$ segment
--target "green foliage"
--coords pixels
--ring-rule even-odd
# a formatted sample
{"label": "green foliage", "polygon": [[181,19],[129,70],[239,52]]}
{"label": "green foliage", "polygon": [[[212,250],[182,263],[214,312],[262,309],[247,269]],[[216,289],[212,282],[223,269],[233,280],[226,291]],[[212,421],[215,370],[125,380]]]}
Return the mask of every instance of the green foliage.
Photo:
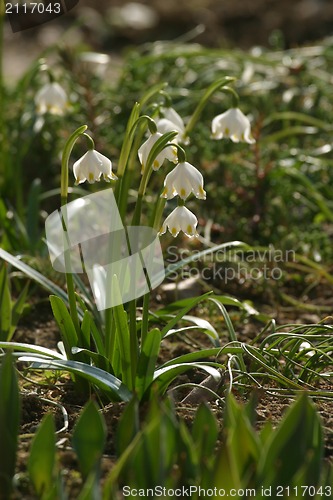
{"label": "green foliage", "polygon": [[26,305],[26,301],[28,293],[29,283],[26,284],[20,293],[17,299],[13,302],[11,298],[10,283],[10,279],[8,275],[6,263],[0,261],[0,340],[10,341],[16,329],[20,317]]}
{"label": "green foliage", "polygon": [[[82,148],[76,141],[89,126],[98,148],[114,160],[119,178],[115,193],[122,219],[131,218],[133,225],[148,220],[157,228],[165,202],[160,200],[161,172],[152,175],[149,167],[141,178],[136,152],[149,124],[170,101],[187,122],[186,133],[191,137],[186,149],[187,159],[202,170],[209,195],[200,215],[205,222],[204,237],[191,245],[193,252],[166,267],[166,276],[177,281],[179,272],[193,265],[200,272],[200,259],[211,258],[212,265],[243,265],[241,253],[267,249],[271,244],[284,250],[293,249],[295,260],[283,263],[283,275],[278,284],[265,278],[254,283],[264,298],[272,290],[279,301],[312,312],[331,312],[330,304],[304,304],[283,288],[290,281],[302,297],[324,283],[332,286],[333,163],[331,157],[333,110],[331,102],[332,42],[329,38],[316,46],[285,51],[260,49],[248,52],[163,42],[128,51],[120,79],[112,85],[80,69],[77,50],[52,49],[60,62],[55,73],[74,100],[66,117],[38,115],[33,97],[47,75],[45,60],[36,61],[11,90],[1,83],[0,152],[0,268],[0,348],[15,352],[15,357],[34,370],[68,371],[87,399],[93,389],[102,401],[121,401],[127,405],[118,428],[116,440],[117,460],[106,482],[103,495],[106,500],[116,497],[124,483],[136,488],[193,486],[224,488],[256,488],[256,498],[264,497],[261,488],[290,488],[332,486],[333,470],[323,466],[323,428],[310,397],[333,399],[326,382],[332,377],[332,326],[324,319],[319,324],[278,326],[246,302],[230,296],[223,283],[211,282],[215,293],[178,301],[151,311],[148,294],[141,302],[119,305],[105,312],[98,312],[85,281],[77,276],[67,279],[67,291],[26,263],[27,256],[44,256],[43,218],[57,207],[52,198],[59,195],[59,152],[63,149],[61,184],[62,203],[67,196],[69,157],[78,155]],[[226,398],[222,433],[217,419],[205,404],[198,408],[191,429],[177,416],[172,404],[159,399],[179,376],[193,369],[202,371],[219,384],[222,369],[229,378],[224,391],[245,397],[254,385],[288,398],[302,393],[275,430],[269,422],[261,430],[255,429],[254,402],[240,406],[231,395]],[[50,293],[50,303],[60,331],[64,352],[11,341],[27,298],[28,284],[19,289],[18,298],[13,302],[8,264]],[[0,388],[0,450],[0,498],[9,499],[15,468],[19,414],[19,394],[11,355],[1,355]],[[84,482],[78,500],[100,499],[101,457],[105,442],[104,420],[96,405],[88,402],[75,428],[72,440]],[[54,419],[49,414],[43,421],[33,441],[28,462],[29,478],[39,499],[66,498],[58,474]],[[212,117],[235,104],[224,84],[233,81],[243,111],[250,116],[255,145],[211,140],[210,124]],[[162,343],[181,336],[187,339],[193,331],[202,333],[213,346],[158,362]],[[256,338],[242,343],[229,308],[247,319],[251,314],[263,325]],[[148,157],[148,166],[176,134],[169,131],[158,140]],[[140,422],[141,403],[150,406],[146,422]],[[94,189],[69,188],[70,194],[82,196]],[[195,309],[208,308],[208,319]],[[140,182],[138,193],[133,194],[133,182]],[[235,292],[244,295],[248,288],[240,286]],[[118,283],[114,282],[112,292],[119,296]],[[225,251],[225,259],[219,263],[218,256]],[[251,264],[244,262],[245,269],[251,270]],[[191,498],[200,498],[195,490]]]}
{"label": "green foliage", "polygon": [[33,439],[30,450],[27,467],[31,482],[39,498],[43,500],[57,499],[56,465],[56,440],[54,420],[52,414],[47,414],[43,419]]}
{"label": "green foliage", "polygon": [[78,346],[78,340],[74,325],[71,317],[65,305],[62,300],[58,297],[54,296],[50,296],[50,301],[53,313],[61,332],[65,350],[67,355],[68,359],[73,359],[72,347]]}
{"label": "green foliage", "polygon": [[[192,498],[198,498],[198,488],[215,488],[229,494],[234,489],[251,489],[256,491],[255,498],[262,498],[262,488],[269,488],[277,494],[279,486],[291,488],[310,485],[316,489],[327,484],[325,477],[329,469],[323,466],[323,444],[322,425],[312,402],[304,392],[290,408],[277,428],[273,429],[268,423],[259,431],[255,429],[252,418],[254,407],[251,401],[247,406],[241,405],[230,395],[226,401],[224,423],[221,436],[215,416],[204,403],[199,407],[190,430],[176,416],[174,408],[169,401],[162,403],[152,400],[150,404],[150,410],[143,426],[129,442],[125,433],[121,432],[119,448],[122,453],[106,481],[103,498],[113,498],[117,490],[124,485],[132,489],[162,488],[171,489],[192,487]],[[121,430],[129,419],[128,408],[119,424]],[[137,403],[130,402],[131,412],[134,413]]]}
{"label": "green foliage", "polygon": [[18,444],[18,440],[20,416],[20,399],[15,367],[12,362],[12,355],[8,353],[1,358],[0,373],[0,449],[4,451],[0,455],[0,496],[1,500],[7,500],[10,496],[12,489],[12,480],[15,473],[16,456]]}
{"label": "green foliage", "polygon": [[77,455],[81,472],[84,479],[88,478],[89,474],[94,473],[96,474],[96,480],[99,478],[97,474],[100,466],[100,460],[104,449],[106,436],[105,422],[96,405],[94,402],[90,401],[84,408],[76,424],[73,432],[72,441],[73,447]]}
{"label": "green foliage", "polygon": [[304,392],[289,410],[286,414],[284,419],[280,424],[278,429],[267,440],[262,454],[260,458],[258,477],[261,484],[266,487],[271,485],[275,490],[278,485],[284,486],[293,485],[315,485],[319,482],[321,470],[323,454],[323,439],[322,426],[313,404]]}

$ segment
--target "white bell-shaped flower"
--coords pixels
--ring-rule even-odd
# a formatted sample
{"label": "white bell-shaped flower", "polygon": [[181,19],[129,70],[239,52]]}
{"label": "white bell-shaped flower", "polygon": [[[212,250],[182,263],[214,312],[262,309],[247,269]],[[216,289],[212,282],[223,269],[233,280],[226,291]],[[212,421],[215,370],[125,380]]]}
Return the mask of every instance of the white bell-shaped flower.
{"label": "white bell-shaped flower", "polygon": [[[138,155],[142,168],[141,172],[143,172],[146,165],[149,154],[151,150],[157,141],[164,134],[157,132],[150,135],[148,139],[142,144],[138,151]],[[167,159],[172,162],[177,162],[177,148],[170,146],[168,146],[161,151],[155,158],[153,162],[152,168],[156,171],[160,168],[163,163],[165,159]]]}
{"label": "white bell-shaped flower", "polygon": [[187,162],[181,162],[166,176],[164,183],[164,189],[161,196],[165,198],[170,199],[177,195],[185,200],[192,192],[198,199],[206,199],[206,194],[203,188],[203,176],[194,166]]}
{"label": "white bell-shaped flower", "polygon": [[164,234],[168,229],[175,238],[181,230],[189,237],[198,236],[196,229],[198,221],[195,215],[188,209],[184,206],[179,206],[175,208],[165,220],[160,230],[159,234]]}
{"label": "white bell-shaped flower", "polygon": [[61,115],[65,112],[68,105],[68,100],[67,95],[64,89],[59,84],[55,82],[51,82],[44,85],[37,93],[35,97],[35,103],[37,108],[37,112],[41,114],[48,113],[56,115]]}
{"label": "white bell-shaped flower", "polygon": [[234,142],[246,142],[250,144],[254,143],[255,141],[251,134],[251,128],[249,119],[243,114],[239,108],[232,108],[215,117],[212,122],[212,135],[214,139],[229,138]]}
{"label": "white bell-shaped flower", "polygon": [[104,180],[108,182],[111,180],[116,180],[117,178],[112,171],[112,164],[110,160],[105,156],[93,149],[90,149],[78,160],[74,163],[73,167],[73,171],[75,179],[75,184],[77,185],[86,181],[86,180],[90,183],[94,183],[95,181],[99,181],[101,176],[103,175]]}
{"label": "white bell-shaped flower", "polygon": [[172,108],[168,107],[169,108],[163,108],[162,112],[163,114],[163,118],[159,119],[156,124],[159,132],[163,134],[168,132],[175,131],[179,133],[173,140],[173,142],[178,143],[189,144],[189,139],[185,137],[185,126],[183,121],[179,114]]}

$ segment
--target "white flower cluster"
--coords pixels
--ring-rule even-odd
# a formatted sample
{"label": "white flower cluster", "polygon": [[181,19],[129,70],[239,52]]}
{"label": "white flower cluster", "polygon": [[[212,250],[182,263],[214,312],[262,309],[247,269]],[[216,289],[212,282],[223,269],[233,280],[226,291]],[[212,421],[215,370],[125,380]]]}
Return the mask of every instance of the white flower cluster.
{"label": "white flower cluster", "polygon": [[[158,154],[153,163],[153,169],[158,170],[166,158],[167,159],[177,163],[176,167],[166,176],[164,183],[164,189],[161,196],[169,200],[178,195],[184,201],[192,192],[198,199],[206,199],[206,194],[203,188],[203,176],[195,167],[186,161],[178,162],[177,148],[170,145],[165,148]],[[183,120],[174,109],[169,107],[163,110],[163,118],[159,119],[156,124],[158,131],[150,136],[146,142],[141,147],[138,152],[143,171],[149,154],[152,147],[161,136],[165,133],[174,131],[178,133],[173,142],[175,144],[186,143],[185,134],[185,128]],[[195,215],[182,204],[172,211],[165,220],[161,228],[159,233],[164,234],[168,228],[170,232],[175,238],[181,230],[189,237],[197,236],[198,234],[196,229],[198,221]]]}
{"label": "white flower cluster", "polygon": [[[148,159],[154,145],[165,133],[176,132],[177,134],[170,144],[160,151],[153,160],[152,169],[157,171],[166,159],[177,164],[173,170],[167,175],[164,181],[164,187],[161,197],[170,200],[176,196],[180,199],[178,205],[165,220],[160,230],[160,234],[164,234],[168,229],[175,238],[181,230],[189,237],[198,236],[197,229],[198,220],[195,215],[183,205],[192,192],[196,198],[204,200],[206,196],[203,186],[204,180],[202,174],[192,165],[185,160],[185,156],[179,161],[178,157],[180,148],[179,144],[189,144],[184,121],[172,107],[161,108],[162,117],[156,121],[156,129],[142,145],[138,150],[138,154],[142,169],[141,174],[145,171]],[[212,138],[216,139],[229,138],[234,142],[246,142],[252,145],[255,141],[251,134],[251,127],[249,119],[244,115],[238,107],[234,107],[216,116],[212,122]],[[93,146],[78,160],[73,164],[73,171],[76,185],[86,181],[93,183],[100,180],[101,176],[107,181],[118,179],[112,171],[112,163],[107,157],[96,151]],[[68,100],[66,92],[58,83],[52,81],[41,88],[35,97],[35,101],[38,113],[63,114],[68,106]]]}
{"label": "white flower cluster", "polygon": [[[179,163],[166,177],[164,183],[164,189],[161,196],[168,200],[178,195],[184,201],[192,193],[199,199],[206,199],[206,194],[203,188],[203,176],[194,166],[184,161]],[[214,118],[212,122],[212,137],[216,139],[229,138],[234,142],[246,142],[250,144],[256,142],[251,134],[250,120],[243,114],[239,108],[234,107]],[[172,142],[176,144],[188,144],[184,122],[177,112],[172,107],[162,109],[163,117],[156,122],[157,132],[151,135],[138,152],[143,171],[152,147],[164,133],[174,131],[178,134]],[[166,218],[160,230],[160,234],[164,234],[168,229],[175,238],[181,230],[189,237],[198,235],[196,228],[198,223],[196,216],[182,203]],[[158,154],[153,163],[153,169],[158,170],[166,158],[170,161],[177,162],[177,149],[169,145]]]}

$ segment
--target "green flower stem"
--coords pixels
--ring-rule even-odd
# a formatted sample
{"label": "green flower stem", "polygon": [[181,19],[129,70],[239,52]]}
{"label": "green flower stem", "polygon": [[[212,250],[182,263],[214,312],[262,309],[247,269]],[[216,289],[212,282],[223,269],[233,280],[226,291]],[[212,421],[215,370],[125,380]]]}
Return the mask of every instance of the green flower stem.
{"label": "green flower stem", "polygon": [[[153,212],[152,217],[150,221],[150,226],[154,228],[157,231],[159,231],[161,224],[161,220],[164,208],[166,203],[166,199],[161,197],[161,194],[164,188],[162,188],[154,205],[155,209]],[[177,148],[178,162],[182,163],[186,162],[186,155],[185,151],[182,147],[177,144],[171,143],[173,144],[167,144],[167,146],[172,146]]]}
{"label": "green flower stem", "polygon": [[157,156],[164,148],[176,145],[171,142],[177,134],[177,132],[169,132],[162,135],[156,142],[152,148],[148,156],[139,187],[137,200],[132,221],[132,226],[136,226],[140,224],[141,217],[142,203],[143,198],[152,172],[152,166],[154,161]]}
{"label": "green flower stem", "polygon": [[147,337],[148,333],[149,321],[149,308],[150,296],[150,292],[146,294],[145,294],[143,298],[142,318],[141,329],[141,346],[143,346]]}
{"label": "green flower stem", "polygon": [[187,137],[193,129],[195,125],[199,119],[204,108],[206,104],[212,95],[217,91],[224,87],[228,84],[236,80],[234,77],[225,77],[218,80],[210,85],[198,104],[190,119],[185,128],[184,137]]}
{"label": "green flower stem", "polygon": [[162,189],[160,193],[159,192],[158,198],[155,204],[155,208],[152,219],[151,223],[151,227],[157,231],[159,231],[161,227],[161,220],[166,203],[166,198],[161,198]]}
{"label": "green flower stem", "polygon": [[182,163],[186,162],[186,155],[185,151],[182,147],[177,144],[169,144],[169,146],[172,146],[176,148],[177,149],[178,163]]}
{"label": "green flower stem", "polygon": [[[85,132],[88,127],[85,125],[80,127],[70,136],[65,145],[62,157],[61,168],[61,206],[64,207],[68,201],[68,194],[69,160],[72,150],[78,138]],[[81,334],[76,302],[74,284],[72,275],[70,272],[66,272],[66,281],[70,313],[79,339]],[[70,259],[67,251],[65,254],[65,266],[66,270],[70,270],[71,266]],[[64,231],[66,231],[65,222],[63,219]]]}
{"label": "green flower stem", "polygon": [[136,327],[137,323],[136,316],[136,299],[134,299],[129,302],[129,322],[130,344],[130,354],[131,364],[132,382],[133,388],[135,385],[135,378],[137,370],[138,357],[139,351],[138,336]]}
{"label": "green flower stem", "polygon": [[87,139],[88,143],[88,150],[94,150],[95,148],[95,144],[93,140],[90,135],[89,135],[85,133],[81,134]]}
{"label": "green flower stem", "polygon": [[140,101],[141,107],[143,108],[146,103],[151,99],[157,95],[163,93],[167,85],[168,84],[164,82],[156,85],[150,88],[143,96]]}
{"label": "green flower stem", "polygon": [[237,93],[232,87],[226,86],[222,89],[224,93],[225,92],[230,93],[232,97],[232,107],[234,108],[238,108],[239,106],[239,97]]}
{"label": "green flower stem", "polygon": [[122,147],[119,158],[117,173],[118,179],[121,179],[124,174],[131,149],[134,136],[135,135],[131,136],[131,132],[133,128],[134,123],[138,120],[140,111],[140,103],[135,103],[128,121],[126,128],[125,135]]}
{"label": "green flower stem", "polygon": [[[140,225],[143,198],[152,172],[152,166],[155,159],[160,152],[166,147],[171,146],[170,142],[177,134],[177,132],[170,132],[162,135],[156,142],[152,148],[148,156],[139,187],[138,194],[131,225],[136,226]],[[129,303],[130,325],[131,351],[132,360],[135,350],[137,353],[137,342],[136,319],[136,300],[134,299]],[[149,293],[144,296],[144,302],[143,317],[141,329],[141,347],[148,333],[148,318],[149,310],[148,312],[150,293]]]}
{"label": "green flower stem", "polygon": [[[157,131],[155,121],[145,115],[141,117],[134,123],[129,136],[132,146],[131,150],[127,158],[127,167],[121,177],[120,182],[119,181],[119,173],[117,170],[118,180],[117,186],[120,188],[116,192],[116,198],[119,211],[121,218],[124,219],[127,207],[128,199],[128,194],[134,169],[136,165],[137,153],[145,131],[147,124],[151,133],[155,133]],[[135,137],[135,132],[137,133]]]}

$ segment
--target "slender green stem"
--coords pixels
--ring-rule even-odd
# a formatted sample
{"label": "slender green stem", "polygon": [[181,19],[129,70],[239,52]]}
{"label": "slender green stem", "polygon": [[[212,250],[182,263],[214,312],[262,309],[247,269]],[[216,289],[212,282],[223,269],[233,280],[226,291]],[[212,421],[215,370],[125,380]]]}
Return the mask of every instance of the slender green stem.
{"label": "slender green stem", "polygon": [[125,135],[122,147],[119,158],[117,173],[118,179],[122,179],[127,163],[129,154],[130,154],[132,144],[134,136],[130,135],[134,124],[137,120],[139,116],[140,110],[140,103],[135,103],[126,127]]}
{"label": "slender green stem", "polygon": [[[76,130],[67,141],[63,152],[61,166],[61,206],[63,207],[67,206],[68,198],[69,158],[75,143],[80,136],[84,133],[88,126],[84,125]],[[71,267],[69,254],[66,250],[65,255],[66,281],[70,313],[78,336],[80,339],[81,333],[76,303],[74,283],[72,275],[70,271]],[[63,224],[66,225],[66,217],[65,220],[63,218]],[[66,232],[66,227],[63,228]]]}
{"label": "slender green stem", "polygon": [[87,139],[88,143],[88,150],[94,150],[95,148],[95,144],[91,136],[85,133],[81,134]]}
{"label": "slender green stem", "polygon": [[177,145],[176,145],[168,141],[172,141],[177,134],[177,132],[168,132],[158,139],[152,148],[148,156],[147,160],[141,180],[138,192],[138,195],[133,217],[132,221],[132,225],[136,226],[140,224],[143,197],[145,193],[150,177],[152,173],[152,167],[154,160],[157,156],[164,148],[172,146],[173,147],[175,146],[185,154],[184,150]]}
{"label": "slender green stem", "polygon": [[[139,149],[143,136],[147,126],[147,120],[136,121],[136,135],[132,143],[132,148],[127,161],[127,165],[123,175],[116,195],[117,203],[120,215],[123,220],[125,216],[128,202],[128,194],[135,167],[137,167],[137,153]],[[153,126],[150,122],[150,127],[156,126],[154,121]],[[149,121],[148,124],[149,127]]]}
{"label": "slender green stem", "polygon": [[141,346],[143,346],[146,339],[148,333],[149,317],[149,311],[150,293],[148,293],[144,295],[143,302],[142,319],[141,328]]}
{"label": "slender green stem", "polygon": [[215,92],[224,87],[231,82],[235,81],[235,78],[231,77],[225,77],[218,80],[210,85],[205,93],[199,102],[190,119],[185,128],[184,136],[187,137],[193,129],[195,125],[199,119],[204,108],[206,104],[210,98]]}
{"label": "slender green stem", "polygon": [[228,86],[224,86],[222,90],[224,91],[222,92],[230,93],[232,97],[232,107],[235,108],[239,107],[239,97],[237,93],[233,88]]}
{"label": "slender green stem", "polygon": [[158,198],[155,204],[155,210],[154,210],[151,222],[151,227],[157,231],[159,231],[159,230],[161,226],[161,220],[165,206],[166,202],[166,198],[162,198],[161,195],[162,189],[158,196]]}
{"label": "slender green stem", "polygon": [[132,367],[131,365],[132,380],[133,388],[135,385],[135,378],[137,369],[138,353],[138,341],[136,325],[136,301],[134,298],[129,304],[129,319],[130,341],[130,355],[131,361]]}

